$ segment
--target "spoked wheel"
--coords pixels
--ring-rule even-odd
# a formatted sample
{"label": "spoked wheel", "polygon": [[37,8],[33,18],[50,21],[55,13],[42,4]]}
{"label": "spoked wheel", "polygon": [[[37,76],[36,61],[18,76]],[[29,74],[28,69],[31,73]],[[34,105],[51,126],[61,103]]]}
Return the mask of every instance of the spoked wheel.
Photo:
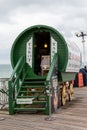
{"label": "spoked wheel", "polygon": [[64,85],[62,89],[61,98],[61,104],[63,107],[66,103],[66,99],[67,95],[66,90],[66,86]]}
{"label": "spoked wheel", "polygon": [[69,101],[72,101],[73,97],[74,90],[73,89],[73,84],[71,82],[68,95],[69,99]]}

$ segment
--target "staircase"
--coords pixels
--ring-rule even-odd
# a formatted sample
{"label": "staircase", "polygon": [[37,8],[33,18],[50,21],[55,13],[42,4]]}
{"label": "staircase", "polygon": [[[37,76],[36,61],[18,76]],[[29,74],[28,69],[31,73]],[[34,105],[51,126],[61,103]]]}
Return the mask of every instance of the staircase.
{"label": "staircase", "polygon": [[17,112],[34,112],[39,112],[39,111],[43,112],[47,115],[48,115],[52,112],[51,110],[52,102],[51,102],[53,97],[51,96],[53,91],[52,88],[52,77],[55,76],[56,76],[57,68],[57,60],[58,55],[56,54],[55,53],[53,60],[51,64],[50,69],[46,77],[42,76],[35,75],[32,68],[28,65],[26,64],[24,56],[20,57],[16,65],[10,78],[8,82],[9,90],[9,114],[12,115]]}
{"label": "staircase", "polygon": [[46,102],[47,104],[46,94],[45,81],[47,81],[43,78],[39,79],[35,79],[35,78],[33,79],[25,79],[22,84],[19,91],[16,99],[16,103],[15,105],[16,107],[14,109],[16,112],[21,111],[35,112],[40,111],[45,111],[46,109]]}

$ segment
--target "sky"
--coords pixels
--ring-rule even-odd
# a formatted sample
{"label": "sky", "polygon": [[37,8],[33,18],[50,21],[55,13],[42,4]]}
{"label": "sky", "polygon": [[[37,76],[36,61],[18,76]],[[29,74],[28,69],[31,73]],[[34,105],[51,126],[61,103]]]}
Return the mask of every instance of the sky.
{"label": "sky", "polygon": [[[78,46],[79,47],[82,54],[83,56],[83,46],[81,37],[76,37],[75,33],[81,34],[79,33],[82,31],[85,33],[87,33],[87,0],[0,0],[0,42],[0,64],[10,64],[10,53],[12,45],[17,36],[24,30],[29,27],[33,25],[42,24],[54,27],[56,29],[63,35],[65,39],[68,39],[75,42]],[[87,38],[85,35],[85,54],[87,58]],[[86,57],[86,61],[87,63],[87,59]]]}

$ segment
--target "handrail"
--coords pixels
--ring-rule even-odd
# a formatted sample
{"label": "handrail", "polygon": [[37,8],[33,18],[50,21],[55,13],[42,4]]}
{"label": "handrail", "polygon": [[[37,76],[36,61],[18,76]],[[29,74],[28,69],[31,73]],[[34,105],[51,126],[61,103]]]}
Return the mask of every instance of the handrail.
{"label": "handrail", "polygon": [[24,63],[23,64],[24,57],[21,57],[15,67],[11,76],[9,80],[10,81],[13,79],[19,67],[21,66],[22,69],[22,67]]}
{"label": "handrail", "polygon": [[13,110],[15,103],[14,102],[16,99],[16,95],[19,90],[21,85],[20,80],[21,79],[22,81],[24,77],[20,78],[21,75],[25,65],[24,56],[22,56],[17,63],[10,78],[8,82],[9,90],[9,113],[12,114],[14,113],[14,110]]}
{"label": "handrail", "polygon": [[[54,75],[57,79],[58,66],[58,62],[57,64],[58,60],[58,55],[56,52],[55,54],[52,61],[49,72],[48,73],[46,80],[46,88],[47,100],[47,104],[46,108],[47,112],[49,115],[50,117],[51,113],[51,102],[52,96],[51,98],[52,92],[52,88],[53,90],[52,85],[52,78]],[[55,88],[56,90],[55,91],[57,92],[57,88]]]}
{"label": "handrail", "polygon": [[50,81],[50,77],[51,78],[54,67],[58,67],[56,65],[57,57],[58,59],[58,54],[56,52],[55,54],[52,61],[50,68],[50,69],[47,76],[46,81]]}

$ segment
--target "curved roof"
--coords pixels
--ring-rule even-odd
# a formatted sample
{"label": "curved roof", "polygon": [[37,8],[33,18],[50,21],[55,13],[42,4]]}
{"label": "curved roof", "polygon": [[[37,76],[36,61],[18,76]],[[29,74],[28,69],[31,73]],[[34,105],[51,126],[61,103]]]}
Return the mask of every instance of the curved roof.
{"label": "curved roof", "polygon": [[57,47],[58,51],[58,64],[59,62],[58,66],[59,70],[64,71],[64,70],[66,67],[66,66],[68,59],[68,50],[66,42],[62,35],[55,29],[49,26],[45,25],[34,25],[36,26],[32,26],[26,29],[18,35],[18,36],[14,42],[11,50],[11,63],[13,68],[14,68],[17,62],[21,56],[25,56],[26,54],[26,44],[30,37],[31,38],[35,32],[41,31],[41,32],[45,31],[49,32],[52,37],[56,40],[58,44],[58,49]]}

